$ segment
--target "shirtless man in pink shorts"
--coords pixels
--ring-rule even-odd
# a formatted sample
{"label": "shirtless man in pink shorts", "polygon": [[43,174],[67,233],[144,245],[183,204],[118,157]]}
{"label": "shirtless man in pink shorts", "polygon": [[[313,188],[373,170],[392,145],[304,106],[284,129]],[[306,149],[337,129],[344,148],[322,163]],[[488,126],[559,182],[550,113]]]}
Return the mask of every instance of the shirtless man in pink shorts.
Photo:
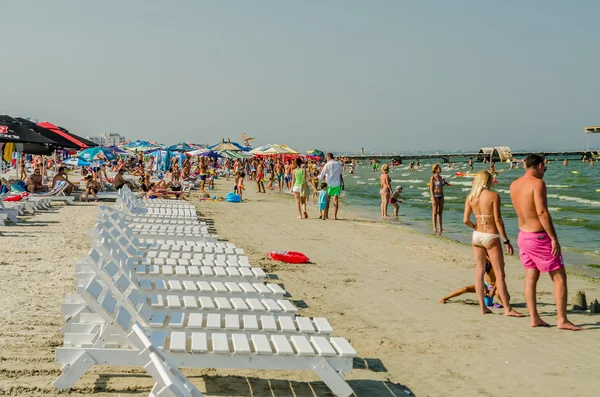
{"label": "shirtless man in pink shorts", "polygon": [[554,293],[557,312],[557,328],[578,331],[582,329],[569,321],[566,314],[567,296],[567,278],[561,253],[561,248],[548,210],[546,186],[542,179],[546,170],[543,157],[536,155],[529,155],[525,161],[526,169],[525,175],[511,183],[510,192],[512,202],[518,217],[519,231],[518,242],[521,262],[526,271],[525,298],[531,318],[531,327],[545,326],[550,326],[539,317],[536,305],[536,286],[541,272],[548,272],[554,284]]}

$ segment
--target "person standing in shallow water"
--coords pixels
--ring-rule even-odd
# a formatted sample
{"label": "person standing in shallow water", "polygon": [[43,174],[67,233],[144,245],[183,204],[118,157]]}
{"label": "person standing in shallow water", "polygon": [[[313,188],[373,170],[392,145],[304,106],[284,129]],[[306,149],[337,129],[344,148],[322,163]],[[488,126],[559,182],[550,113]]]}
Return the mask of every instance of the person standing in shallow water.
{"label": "person standing in shallow water", "polygon": [[439,230],[439,234],[444,232],[442,224],[442,217],[444,205],[444,198],[443,187],[448,184],[440,174],[442,170],[439,164],[434,164],[432,167],[432,176],[430,179],[430,190],[432,206],[432,215],[433,233],[436,234]]}
{"label": "person standing in shallow water", "polygon": [[380,189],[381,203],[380,207],[382,220],[388,217],[388,213],[387,212],[390,199],[392,193],[391,189],[389,173],[389,166],[386,164],[384,164],[381,169],[380,182]]}
{"label": "person standing in shallow water", "polygon": [[546,185],[543,180],[546,169],[543,158],[538,155],[531,155],[526,158],[525,163],[526,170],[525,175],[513,181],[510,187],[510,194],[513,205],[518,217],[519,232],[518,243],[521,261],[526,273],[525,290],[525,297],[528,310],[531,315],[531,327],[546,327],[550,325],[542,320],[537,310],[536,289],[540,273],[549,273],[554,285],[554,295],[557,312],[557,328],[567,330],[578,331],[582,328],[571,323],[567,317],[567,277],[561,252],[561,247],[548,210]]}

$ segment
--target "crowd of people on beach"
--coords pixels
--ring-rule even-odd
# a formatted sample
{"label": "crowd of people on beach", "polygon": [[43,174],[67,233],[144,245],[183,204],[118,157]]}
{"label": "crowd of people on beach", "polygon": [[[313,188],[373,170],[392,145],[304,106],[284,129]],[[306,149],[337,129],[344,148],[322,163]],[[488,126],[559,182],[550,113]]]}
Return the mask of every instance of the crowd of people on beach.
{"label": "crowd of people on beach", "polygon": [[[268,190],[281,193],[288,192],[294,195],[297,219],[308,219],[308,203],[311,198],[318,203],[319,219],[338,219],[341,191],[345,188],[344,173],[354,173],[357,162],[346,158],[337,159],[329,152],[324,159],[305,156],[257,156],[247,159],[235,159],[183,156],[173,157],[165,171],[157,170],[155,157],[138,153],[133,156],[112,161],[101,159],[88,167],[80,167],[81,180],[77,182],[69,181],[65,166],[55,157],[19,157],[18,175],[27,191],[33,193],[51,189],[59,180],[68,182],[67,194],[71,194],[78,183],[85,183],[85,200],[96,197],[97,193],[108,188],[117,190],[125,186],[143,191],[146,198],[183,198],[182,191],[186,184],[197,184],[202,195],[209,198],[208,192],[214,189],[214,179],[221,177],[233,185],[233,192],[243,200],[246,183],[256,183],[257,193],[264,194]],[[569,321],[566,314],[567,285],[560,245],[547,206],[547,194],[543,179],[548,160],[538,155],[531,155],[523,160],[524,175],[513,182],[510,188],[511,200],[518,218],[519,228],[518,242],[521,260],[526,273],[525,296],[532,326],[548,326],[538,315],[535,302],[536,285],[541,273],[548,273],[554,283],[559,329],[581,330]],[[524,316],[512,308],[505,280],[503,243],[509,256],[515,251],[507,235],[502,218],[499,194],[491,190],[496,175],[493,161],[489,161],[489,169],[475,173],[470,194],[465,198],[464,223],[473,230],[472,243],[476,266],[475,284],[460,289],[441,299],[442,303],[465,292],[476,292],[482,314],[490,313],[486,300],[497,295],[505,315],[519,317]],[[398,216],[403,190],[401,186],[392,187],[389,172],[394,163],[380,165],[373,159],[372,164],[374,172],[380,170],[381,218],[387,218],[390,204],[394,209],[394,216]],[[434,235],[443,233],[444,187],[450,184],[442,177],[442,166],[434,163],[429,183]],[[50,169],[56,169],[50,185],[46,187],[43,182]],[[419,170],[422,164],[418,160],[409,164],[409,171]],[[32,173],[27,176],[26,169],[30,162]],[[469,168],[473,168],[473,160],[469,158]]]}

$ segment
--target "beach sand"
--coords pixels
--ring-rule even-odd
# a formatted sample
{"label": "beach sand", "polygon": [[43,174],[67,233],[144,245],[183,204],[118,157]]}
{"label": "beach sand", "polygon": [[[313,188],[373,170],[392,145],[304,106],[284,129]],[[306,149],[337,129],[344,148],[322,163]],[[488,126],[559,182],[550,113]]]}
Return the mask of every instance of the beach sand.
{"label": "beach sand", "polygon": [[[310,207],[308,220],[297,220],[293,200],[289,195],[254,193],[254,183],[247,182],[245,203],[203,202],[198,205],[202,216],[214,219],[218,235],[245,249],[253,266],[261,266],[274,276],[272,282],[282,284],[305,316],[322,316],[328,318],[338,336],[347,338],[358,352],[355,369],[346,377],[358,396],[532,396],[597,396],[599,387],[600,319],[597,315],[570,313],[570,320],[587,328],[584,332],[574,333],[557,330],[551,280],[546,276],[541,278],[538,287],[539,309],[544,319],[554,326],[547,329],[531,329],[528,318],[505,318],[498,309],[493,315],[480,316],[475,295],[463,295],[444,305],[437,302],[443,296],[474,281],[474,266],[470,247],[419,233],[398,225],[360,218],[342,206],[339,221],[319,221],[315,205]],[[51,384],[61,371],[54,361],[54,349],[62,344],[60,306],[68,293],[72,293],[75,261],[90,250],[88,232],[95,220],[95,205],[78,204],[71,207],[60,206],[25,219],[22,224],[1,228],[0,268],[3,276],[0,309],[3,322],[0,326],[0,395],[23,396],[57,395]],[[206,396],[326,396],[331,394],[313,372],[186,369],[186,373]],[[142,368],[93,367],[68,395],[146,396],[154,383]],[[507,260],[507,283],[516,308],[526,314],[523,295],[524,272],[515,256]],[[266,260],[264,254],[271,250],[290,250],[303,252],[312,259],[310,264],[294,265]],[[600,296],[600,284],[585,278],[571,276],[569,298],[578,290],[585,290],[589,301]],[[225,187],[218,187],[217,195],[225,195]]]}

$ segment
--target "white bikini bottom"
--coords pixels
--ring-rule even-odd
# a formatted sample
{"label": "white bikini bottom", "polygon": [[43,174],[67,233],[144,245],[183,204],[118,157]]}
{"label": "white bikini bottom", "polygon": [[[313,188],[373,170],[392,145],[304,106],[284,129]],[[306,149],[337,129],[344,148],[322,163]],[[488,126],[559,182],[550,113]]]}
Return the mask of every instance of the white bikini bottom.
{"label": "white bikini bottom", "polygon": [[472,241],[473,245],[479,246],[485,248],[492,240],[496,238],[500,238],[500,234],[494,234],[475,231],[473,232]]}

